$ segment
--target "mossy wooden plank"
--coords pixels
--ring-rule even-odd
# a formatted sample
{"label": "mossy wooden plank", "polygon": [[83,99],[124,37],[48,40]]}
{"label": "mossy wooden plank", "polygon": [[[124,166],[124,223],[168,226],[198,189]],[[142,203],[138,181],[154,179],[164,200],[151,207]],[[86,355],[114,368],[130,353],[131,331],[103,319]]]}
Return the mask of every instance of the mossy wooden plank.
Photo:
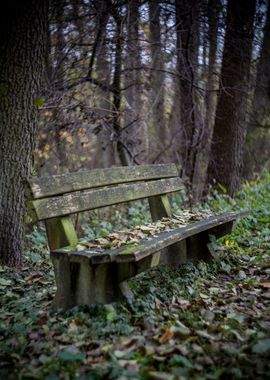
{"label": "mossy wooden plank", "polygon": [[36,199],[77,191],[115,184],[132,182],[176,177],[179,175],[175,164],[161,164],[159,165],[145,165],[130,167],[114,167],[107,169],[96,169],[89,171],[83,171],[58,175],[41,177],[32,177],[29,181],[32,193],[32,197]]}
{"label": "mossy wooden plank", "polygon": [[100,189],[86,190],[81,192],[77,192],[49,198],[39,199],[32,201],[31,204],[33,211],[29,216],[31,222],[67,215],[120,203],[145,198],[151,196],[173,192],[180,190],[181,186],[179,178],[167,178],[169,179],[156,180],[145,182],[141,182],[129,184],[124,184],[112,187]]}
{"label": "mossy wooden plank", "polygon": [[[56,250],[50,253],[51,255],[57,257],[58,255],[62,257],[68,255],[71,261],[80,262],[87,260],[93,264],[97,264],[113,262],[137,262],[165,248],[175,244],[195,235],[205,232],[218,237],[222,236],[230,232],[227,227],[230,223],[238,218],[247,214],[246,210],[241,212],[230,212],[208,218],[183,227],[179,227],[170,232],[163,232],[150,239],[144,239],[140,241],[140,244],[129,246],[124,246],[120,248],[108,250],[101,253],[94,253],[89,250],[77,251],[75,250],[70,252],[70,248]],[[179,252],[179,254],[183,253],[184,257],[186,254],[185,249]],[[166,262],[163,259],[162,262]],[[178,262],[179,260],[174,261]]]}
{"label": "mossy wooden plank", "polygon": [[118,267],[123,264],[112,263],[109,265],[105,264],[97,265],[92,265],[88,262],[72,262],[70,257],[53,256],[53,262],[57,287],[57,291],[53,303],[54,306],[66,310],[72,307],[80,305],[90,305],[94,303],[98,303],[107,304],[123,298],[118,279]]}
{"label": "mossy wooden plank", "polygon": [[[160,233],[158,236],[148,240],[142,240],[136,251],[136,246],[133,247],[133,252],[128,252],[128,250],[124,247],[119,248],[115,255],[114,260],[117,262],[125,262],[138,261],[162,249],[174,244],[187,238],[198,234],[204,231],[210,230],[213,234],[216,233],[220,236],[220,232],[217,227],[237,219],[239,217],[248,214],[244,211],[242,212],[230,212],[215,216],[199,221],[187,226],[177,228],[172,231]],[[221,232],[223,229],[221,226]],[[227,232],[227,230],[223,230]]]}
{"label": "mossy wooden plank", "polygon": [[162,219],[164,217],[169,217],[172,215],[170,203],[167,194],[153,197],[149,197],[148,201],[149,201],[150,210],[151,214],[152,220],[155,221]]}
{"label": "mossy wooden plank", "polygon": [[70,246],[76,247],[78,243],[78,238],[73,224],[69,216],[65,216],[60,218],[54,218],[46,220],[46,231],[48,239],[49,246],[51,250],[63,247]]}

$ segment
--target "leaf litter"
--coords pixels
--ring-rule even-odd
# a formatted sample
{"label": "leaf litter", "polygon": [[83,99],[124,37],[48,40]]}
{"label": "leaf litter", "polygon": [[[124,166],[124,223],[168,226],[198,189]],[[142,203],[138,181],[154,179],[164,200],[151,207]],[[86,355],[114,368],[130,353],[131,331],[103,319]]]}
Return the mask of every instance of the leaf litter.
{"label": "leaf litter", "polygon": [[139,225],[132,229],[115,232],[109,232],[100,237],[89,240],[81,239],[79,243],[79,249],[85,249],[85,247],[92,249],[97,252],[102,252],[107,249],[116,248],[126,245],[132,244],[136,245],[143,239],[150,239],[159,234],[166,231],[168,232],[173,230],[178,227],[183,227],[200,220],[216,215],[208,209],[198,211],[184,210],[179,214],[175,213],[169,218],[163,218],[159,221],[151,223],[146,223]]}

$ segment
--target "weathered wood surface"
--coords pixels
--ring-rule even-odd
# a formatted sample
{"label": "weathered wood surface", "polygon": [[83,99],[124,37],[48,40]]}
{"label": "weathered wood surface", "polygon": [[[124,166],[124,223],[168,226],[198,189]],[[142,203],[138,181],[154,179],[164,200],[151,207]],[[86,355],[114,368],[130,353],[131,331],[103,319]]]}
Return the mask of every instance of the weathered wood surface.
{"label": "weathered wood surface", "polygon": [[141,182],[129,184],[124,184],[116,186],[99,189],[88,190],[66,194],[49,198],[38,199],[28,203],[27,208],[28,222],[32,223],[37,221],[76,213],[116,204],[128,201],[136,200],[152,196],[174,192],[180,190],[181,186],[179,178],[169,178],[167,179],[155,180],[147,182]]}
{"label": "weathered wood surface", "polygon": [[[135,247],[124,247],[113,250],[108,250],[103,253],[94,253],[89,250],[75,252],[73,247],[51,251],[52,260],[54,265],[57,286],[57,290],[54,302],[55,306],[67,309],[77,305],[90,305],[94,303],[107,303],[132,297],[132,293],[127,284],[127,280],[148,269],[159,264],[161,260],[160,249],[167,246],[176,247],[175,257],[170,257],[168,265],[179,266],[179,255],[184,255],[183,260],[195,260],[202,259],[208,261],[211,255],[208,249],[209,235],[221,236],[231,231],[233,223],[238,217],[248,214],[246,212],[230,212],[203,220],[188,226],[177,228],[170,232],[164,232],[150,240],[142,240],[140,245]],[[168,250],[165,255],[173,254],[173,250]],[[124,252],[133,248],[133,252]]]}
{"label": "weathered wood surface", "polygon": [[237,218],[246,214],[246,212],[229,212],[221,215],[209,217],[209,218],[196,222],[187,226],[177,228],[172,231],[159,233],[158,237],[154,237],[153,239],[145,240],[138,246],[138,250],[134,246],[134,251],[129,253],[127,248],[120,248],[118,252],[115,255],[113,259],[117,262],[138,261],[145,257],[166,247],[174,244],[187,238],[200,233],[204,231],[210,230],[215,227],[225,224],[233,220],[236,220]]}
{"label": "weathered wood surface", "polygon": [[53,303],[54,306],[66,309],[79,305],[90,305],[94,303],[99,303],[106,304],[123,298],[121,290],[119,286],[118,273],[118,266],[115,262],[109,265],[103,264],[94,266],[86,263],[71,262],[68,257],[58,257],[60,258],[53,257],[53,262],[57,287],[56,294]]}
{"label": "weathered wood surface", "polygon": [[37,199],[72,192],[104,186],[113,185],[123,183],[166,178],[178,177],[178,171],[175,164],[161,164],[159,165],[146,165],[130,167],[114,167],[107,169],[96,169],[89,171],[83,171],[58,175],[41,177],[42,178],[32,177],[29,181],[33,199]]}
{"label": "weathered wood surface", "polygon": [[149,197],[148,199],[151,215],[153,221],[156,221],[161,219],[164,217],[170,217],[172,214],[170,203],[167,194],[153,197]]}
{"label": "weathered wood surface", "polygon": [[68,215],[60,218],[55,218],[49,219],[45,221],[47,237],[50,250],[55,250],[53,249],[61,248],[67,246],[71,246],[75,247],[78,243],[78,237],[71,219]]}
{"label": "weathered wood surface", "polygon": [[129,245],[115,249],[105,251],[101,253],[95,253],[90,250],[77,251],[71,248],[62,249],[56,250],[51,252],[52,257],[63,257],[68,256],[72,262],[89,262],[92,264],[97,264],[113,262],[123,263],[126,262],[137,262],[167,247],[175,244],[193,236],[204,232],[219,237],[231,231],[226,226],[232,227],[232,221],[234,221],[238,218],[247,214],[246,210],[239,212],[228,212],[217,216],[213,216],[186,226],[175,228],[173,231],[163,232],[149,239],[144,239],[137,245]]}

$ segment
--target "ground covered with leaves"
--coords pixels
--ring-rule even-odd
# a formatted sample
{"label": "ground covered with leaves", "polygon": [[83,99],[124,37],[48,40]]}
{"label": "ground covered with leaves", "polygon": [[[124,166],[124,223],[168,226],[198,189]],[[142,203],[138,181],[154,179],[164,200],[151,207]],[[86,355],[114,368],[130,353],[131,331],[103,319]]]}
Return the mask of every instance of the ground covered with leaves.
{"label": "ground covered with leaves", "polygon": [[[44,379],[48,380],[69,379],[151,379],[156,380],[169,379],[270,379],[270,177],[266,175],[254,183],[244,185],[236,200],[231,200],[224,194],[213,193],[206,206],[214,212],[223,210],[244,208],[251,210],[251,215],[240,220],[234,232],[221,240],[213,242],[217,260],[211,267],[202,262],[195,265],[189,264],[177,269],[158,267],[141,275],[130,283],[136,295],[131,303],[106,306],[78,307],[66,312],[51,309],[51,304],[55,290],[53,272],[48,255],[46,240],[39,230],[28,236],[28,248],[24,266],[16,271],[1,267],[0,288],[0,379]],[[89,234],[96,234],[97,239],[104,236],[104,232],[112,233],[111,228],[103,224],[102,230],[86,229]],[[142,212],[133,208],[129,216],[140,225]]]}

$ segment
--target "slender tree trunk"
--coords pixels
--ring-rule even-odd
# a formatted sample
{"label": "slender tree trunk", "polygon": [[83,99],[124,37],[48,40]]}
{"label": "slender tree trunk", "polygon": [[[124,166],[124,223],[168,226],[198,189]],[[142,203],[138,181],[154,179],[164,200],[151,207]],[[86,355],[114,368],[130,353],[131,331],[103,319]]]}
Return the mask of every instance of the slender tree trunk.
{"label": "slender tree trunk", "polygon": [[[61,92],[64,88],[64,73],[65,55],[64,50],[65,46],[64,31],[64,0],[55,0],[53,3],[54,13],[55,11],[56,31],[56,35],[55,60],[56,66],[54,75],[55,81],[54,85],[55,93],[61,99]],[[63,129],[62,128],[63,124],[65,124],[63,112],[61,108],[61,102],[57,99],[58,103],[58,107],[54,108],[52,120],[54,124],[53,130],[56,149],[56,154],[58,158],[59,162],[59,168],[58,172],[62,173],[68,170],[68,159],[66,142],[61,137]],[[57,89],[61,89],[60,91]]]}
{"label": "slender tree trunk", "polygon": [[[98,111],[102,121],[101,122],[102,127],[97,136],[98,144],[98,152],[100,159],[101,166],[105,168],[109,167],[115,163],[113,143],[111,137],[113,133],[112,125],[109,121],[111,116],[111,109],[110,92],[98,86],[97,91],[98,100],[97,101]],[[109,17],[106,0],[95,0],[95,7],[98,12],[96,26],[96,41],[97,45],[95,61],[95,69],[99,82],[106,84],[110,83],[110,64],[108,56],[108,47],[105,39],[106,35],[106,30]]]}
{"label": "slender tree trunk", "polygon": [[119,15],[114,18],[116,23],[115,42],[115,61],[113,82],[112,86],[113,90],[113,129],[117,139],[116,143],[117,151],[119,156],[120,162],[123,166],[128,166],[130,163],[130,156],[125,145],[125,141],[123,137],[123,133],[121,125],[121,117],[120,113],[121,99],[121,81],[122,59],[122,20]]}
{"label": "slender tree trunk", "polygon": [[13,0],[3,5],[1,10],[0,31],[0,138],[1,144],[0,157],[0,263],[12,266],[19,266],[22,261],[23,237],[23,220],[25,205],[24,182],[30,174],[34,144],[34,140],[36,113],[36,102],[44,69],[47,31],[47,2],[43,0],[18,1]]}
{"label": "slender tree trunk", "polygon": [[165,114],[164,99],[164,85],[165,79],[163,69],[162,47],[161,36],[160,11],[160,4],[153,0],[149,0],[149,7],[150,28],[151,54],[151,65],[153,69],[150,75],[151,90],[150,91],[150,103],[149,105],[150,109],[149,113],[150,117],[150,139],[149,143],[150,153],[156,153],[156,151],[162,149],[167,140],[167,130]]}
{"label": "slender tree trunk", "polygon": [[234,196],[239,187],[242,164],[242,155],[246,129],[246,121],[247,103],[252,45],[253,29],[253,25],[255,9],[255,0],[228,0],[227,13],[227,22],[221,74],[220,94],[218,100],[211,152],[211,158],[208,169],[208,181],[212,183],[218,183],[225,187],[230,195]]}
{"label": "slender tree trunk", "polygon": [[144,125],[142,121],[142,105],[141,94],[142,90],[141,85],[141,77],[139,68],[141,64],[139,36],[139,0],[128,0],[127,21],[127,53],[125,63],[125,109],[125,142],[132,154],[131,160],[131,164],[134,164],[134,159],[139,156],[141,161],[143,155],[145,154],[143,145],[144,131]]}
{"label": "slender tree trunk", "polygon": [[256,82],[253,100],[253,114],[251,120],[251,124],[256,127],[260,126],[265,127],[265,126],[270,128],[269,118],[270,112],[270,72],[269,68],[270,58],[270,1],[268,1],[268,5],[267,12],[266,21],[264,29],[264,34],[262,46],[259,61],[257,68]]}
{"label": "slender tree trunk", "polygon": [[248,123],[247,140],[245,145],[244,162],[244,176],[250,178],[255,173],[259,173],[269,161],[269,151],[270,143],[269,139],[270,125],[270,72],[269,68],[270,64],[270,2],[268,0],[267,12],[262,44],[260,54],[259,61],[257,65],[257,73],[256,78],[254,81],[255,86],[253,94],[249,124]]}
{"label": "slender tree trunk", "polygon": [[193,200],[195,204],[202,196],[206,179],[207,170],[214,124],[217,99],[217,90],[218,82],[217,84],[216,61],[217,46],[218,28],[218,20],[220,9],[220,0],[209,0],[207,6],[208,31],[209,49],[209,58],[206,82],[206,90],[205,105],[206,109],[204,127],[202,134],[199,151],[196,160],[196,169],[195,167],[196,174],[193,180],[192,188],[193,190]]}
{"label": "slender tree trunk", "polygon": [[173,88],[172,107],[170,113],[168,125],[169,133],[169,139],[168,143],[169,149],[169,162],[174,162],[178,164],[181,162],[181,158],[179,150],[179,139],[181,134],[181,130],[179,126],[181,125],[181,120],[180,99],[180,88],[178,79],[178,75],[174,80]]}
{"label": "slender tree trunk", "polygon": [[182,160],[182,176],[192,178],[194,155],[194,148],[196,144],[196,139],[198,135],[198,127],[196,117],[197,100],[195,90],[197,76],[198,42],[198,2],[194,0],[193,1],[185,0],[176,0],[176,27],[177,39],[176,43],[177,49],[177,71],[179,76],[180,98],[181,120],[181,134],[179,138],[179,149]]}

